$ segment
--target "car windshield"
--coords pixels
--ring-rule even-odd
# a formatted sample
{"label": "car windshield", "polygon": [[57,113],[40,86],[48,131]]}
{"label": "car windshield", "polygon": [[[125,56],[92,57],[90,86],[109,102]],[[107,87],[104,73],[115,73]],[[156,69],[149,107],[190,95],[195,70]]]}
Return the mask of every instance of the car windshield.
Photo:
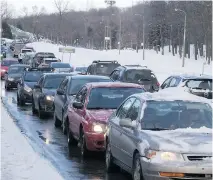
{"label": "car windshield", "polygon": [[156,129],[154,128],[163,129],[168,129],[189,128],[199,128],[203,127],[212,128],[212,111],[211,107],[207,104],[198,102],[178,101],[147,101],[146,108],[145,108],[141,124],[143,130],[144,129]]}
{"label": "car windshield", "polygon": [[26,72],[25,76],[24,77],[24,81],[29,82],[37,82],[40,78],[42,74],[42,72]]}
{"label": "car windshield", "polygon": [[71,83],[70,86],[69,91],[69,95],[73,95],[77,94],[80,89],[87,83],[94,82],[111,82],[111,80],[110,79],[106,79],[96,78],[98,79],[92,78],[91,79],[89,78],[85,79],[74,79],[69,83]]}
{"label": "car windshield", "polygon": [[10,65],[8,72],[8,74],[19,74],[23,72],[26,67],[22,66],[15,66],[11,67]]}
{"label": "car windshield", "polygon": [[140,70],[133,69],[131,70],[127,70],[125,74],[125,78],[127,82],[134,82],[138,83],[140,81],[151,81],[156,80],[156,76],[153,74],[151,70],[146,69]]}
{"label": "car windshield", "polygon": [[110,75],[114,69],[118,67],[120,65],[113,63],[99,63],[98,65],[97,63],[96,70],[96,74],[101,75]]}
{"label": "car windshield", "polygon": [[190,80],[186,82],[186,86],[190,88],[201,89],[213,90],[212,89],[212,79],[193,79],[195,80]]}
{"label": "car windshield", "polygon": [[117,109],[118,106],[128,97],[133,94],[140,93],[144,92],[145,91],[141,88],[125,87],[103,87],[99,88],[96,88],[92,89],[89,97],[89,101],[87,105],[87,109]]}
{"label": "car windshield", "polygon": [[58,62],[58,60],[44,60],[44,63],[47,64],[51,64],[53,62]]}
{"label": "car windshield", "polygon": [[70,64],[68,63],[52,63],[51,66],[53,68],[71,68]]}
{"label": "car windshield", "polygon": [[55,76],[47,76],[44,83],[43,87],[47,89],[57,89],[62,81],[65,77],[66,76],[57,76],[53,75]]}
{"label": "car windshield", "polygon": [[8,61],[3,61],[1,62],[1,66],[7,66],[7,67],[13,64],[18,64],[18,61],[14,61],[6,60]]}
{"label": "car windshield", "polygon": [[77,67],[76,66],[75,71],[86,72],[87,71],[87,67]]}

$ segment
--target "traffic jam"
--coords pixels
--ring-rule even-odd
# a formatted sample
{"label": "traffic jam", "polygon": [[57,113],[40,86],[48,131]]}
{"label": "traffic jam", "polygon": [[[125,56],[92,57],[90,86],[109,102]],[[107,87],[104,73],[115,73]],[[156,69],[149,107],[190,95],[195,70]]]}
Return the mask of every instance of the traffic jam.
{"label": "traffic jam", "polygon": [[15,42],[10,45],[7,55],[2,47],[3,57],[1,61],[1,84],[5,94],[2,101],[17,124],[28,137],[32,138],[33,143],[37,144],[36,148],[46,156],[67,179],[104,179],[111,180],[116,179],[151,180],[184,179],[212,179],[212,108],[209,100],[212,100],[212,77],[204,75],[179,74],[170,76],[160,85],[157,75],[148,67],[135,64],[123,65],[116,61],[95,60],[87,67],[75,67],[69,63],[64,63],[51,52],[36,52],[32,47],[24,46],[19,42]]}

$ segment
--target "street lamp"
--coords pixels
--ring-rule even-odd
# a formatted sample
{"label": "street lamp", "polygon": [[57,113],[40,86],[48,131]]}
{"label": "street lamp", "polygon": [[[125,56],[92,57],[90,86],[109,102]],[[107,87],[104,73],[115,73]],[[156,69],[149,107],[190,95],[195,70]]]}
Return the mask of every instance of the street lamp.
{"label": "street lamp", "polygon": [[139,14],[135,14],[135,16],[139,16],[142,17],[143,29],[143,60],[145,60],[145,28],[144,15]]}
{"label": "street lamp", "polygon": [[186,34],[186,19],[187,15],[186,12],[180,9],[175,9],[176,13],[178,11],[183,12],[185,16],[184,27],[184,31],[183,44],[183,52],[182,63],[182,67],[184,67],[185,63],[185,48]]}
{"label": "street lamp", "polygon": [[[119,48],[119,53],[120,55],[121,47],[121,36],[122,24],[121,15],[121,11],[119,14],[119,44],[118,42]],[[113,16],[116,14],[112,14]]]}

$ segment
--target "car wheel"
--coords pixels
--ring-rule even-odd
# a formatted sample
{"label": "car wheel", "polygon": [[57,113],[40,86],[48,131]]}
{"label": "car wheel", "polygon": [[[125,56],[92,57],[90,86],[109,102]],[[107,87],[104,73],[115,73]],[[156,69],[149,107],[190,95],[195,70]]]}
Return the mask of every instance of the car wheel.
{"label": "car wheel", "polygon": [[64,121],[64,115],[62,118],[62,130],[64,135],[67,135],[67,125],[66,124],[68,123],[66,119]]}
{"label": "car wheel", "polygon": [[65,123],[67,135],[68,145],[69,149],[71,147],[69,146],[76,145],[77,142],[74,138],[72,134],[72,133],[69,128],[69,123],[67,119],[66,121],[66,125]]}
{"label": "car wheel", "polygon": [[135,180],[143,180],[142,171],[140,160],[140,156],[139,153],[136,153],[136,156],[135,154],[133,163],[132,172],[132,179]]}
{"label": "car wheel", "polygon": [[25,103],[23,99],[18,95],[18,92],[17,95],[17,99],[18,105],[23,106],[25,105]]}
{"label": "car wheel", "polygon": [[[40,119],[44,119],[45,117],[45,112],[41,110],[40,105],[39,106],[38,111],[38,115]],[[39,104],[39,103],[38,102],[38,104]]]}
{"label": "car wheel", "polygon": [[20,105],[20,100],[19,99],[18,92],[17,94],[17,105]]}
{"label": "car wheel", "polygon": [[60,128],[62,123],[61,122],[57,117],[56,114],[55,110],[54,113],[54,122],[55,120],[54,124],[56,128]]}
{"label": "car wheel", "polygon": [[115,172],[116,172],[117,168],[118,168],[113,162],[113,157],[111,153],[111,148],[109,142],[107,142],[105,154],[105,160],[106,166],[106,170],[108,173]]}
{"label": "car wheel", "polygon": [[36,112],[34,101],[32,97],[32,113],[35,114],[36,114],[37,110]]}
{"label": "car wheel", "polygon": [[86,141],[85,136],[83,130],[82,130],[79,144],[80,148],[80,152],[82,157],[87,157],[89,152],[87,149],[86,145]]}

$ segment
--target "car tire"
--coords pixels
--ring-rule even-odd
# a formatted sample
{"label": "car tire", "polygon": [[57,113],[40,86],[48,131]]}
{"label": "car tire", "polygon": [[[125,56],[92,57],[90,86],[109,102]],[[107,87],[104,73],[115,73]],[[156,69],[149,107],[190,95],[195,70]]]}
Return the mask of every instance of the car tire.
{"label": "car tire", "polygon": [[68,147],[70,148],[70,146],[75,145],[76,145],[77,142],[74,138],[72,133],[69,128],[69,125],[68,120],[66,124],[65,123],[66,128],[67,136]]}
{"label": "car tire", "polygon": [[82,157],[87,157],[89,153],[88,149],[87,149],[85,136],[82,128],[81,135],[79,141],[80,152]]}
{"label": "car tire", "polygon": [[106,171],[109,173],[116,172],[118,170],[118,166],[114,164],[113,159],[114,159],[111,152],[111,148],[109,142],[107,142],[106,146],[105,157]]}
{"label": "car tire", "polygon": [[143,180],[142,170],[141,166],[140,157],[139,153],[136,153],[134,157],[132,169],[132,179],[135,180]]}
{"label": "car tire", "polygon": [[67,135],[67,125],[66,124],[68,123],[66,119],[64,121],[64,115],[62,118],[62,130],[64,135]]}
{"label": "car tire", "polygon": [[35,108],[35,105],[33,97],[32,99],[32,113],[34,114],[38,113],[37,112]]}
{"label": "car tire", "polygon": [[57,117],[55,110],[54,112],[54,124],[56,128],[60,128],[62,123],[61,122]]}
{"label": "car tire", "polygon": [[5,86],[5,90],[7,91],[11,90],[10,89],[7,85],[6,83]]}
{"label": "car tire", "polygon": [[20,106],[24,106],[25,104],[24,100],[18,95],[18,92],[17,94],[17,104]]}
{"label": "car tire", "polygon": [[38,103],[39,105],[38,112],[38,116],[40,119],[44,119],[45,117],[46,112],[45,114],[45,112],[41,110],[40,105],[40,103]]}

